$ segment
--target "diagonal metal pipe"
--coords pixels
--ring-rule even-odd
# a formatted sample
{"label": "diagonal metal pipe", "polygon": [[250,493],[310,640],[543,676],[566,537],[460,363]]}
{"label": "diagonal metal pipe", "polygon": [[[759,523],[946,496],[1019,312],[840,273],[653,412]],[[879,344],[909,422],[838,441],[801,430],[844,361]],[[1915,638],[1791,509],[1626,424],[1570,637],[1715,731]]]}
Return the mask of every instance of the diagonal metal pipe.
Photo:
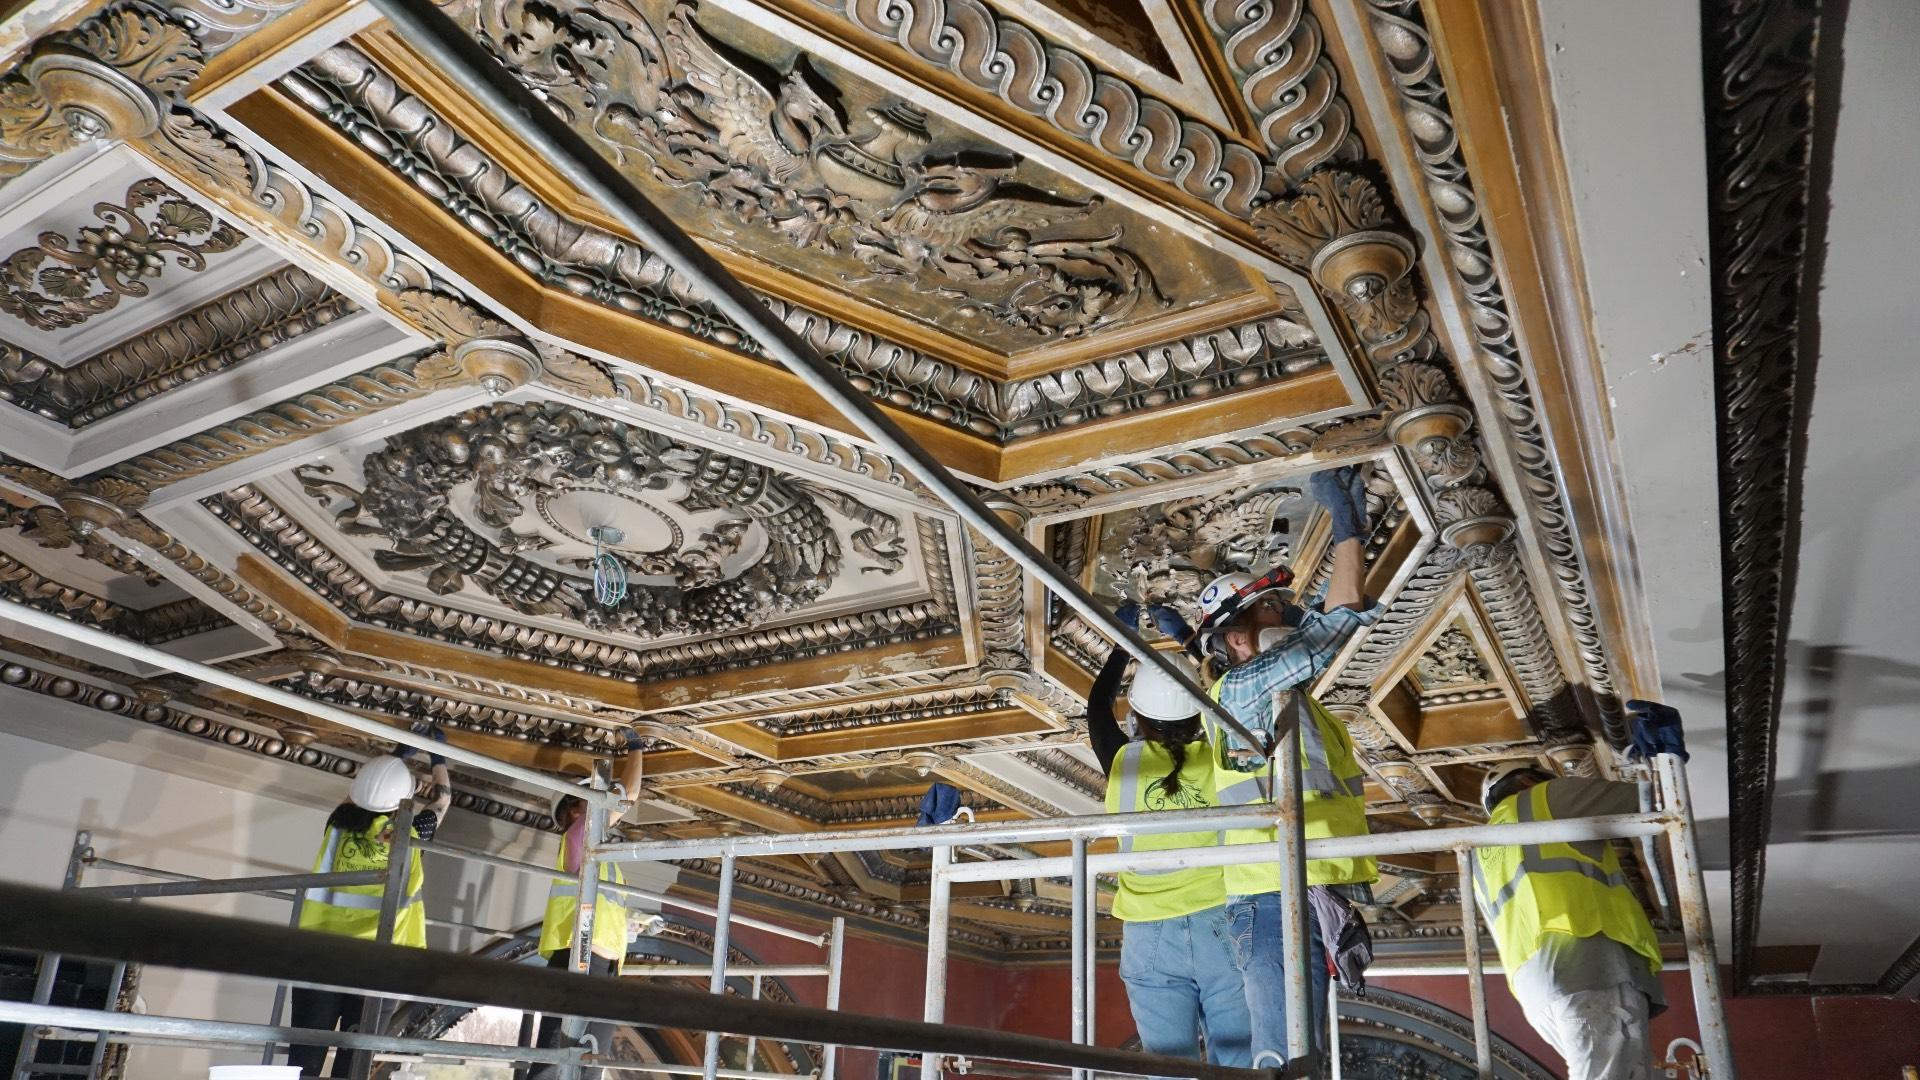
{"label": "diagonal metal pipe", "polygon": [[971,527],[990,539],[1016,563],[1042,581],[1074,611],[1107,634],[1143,664],[1157,668],[1191,692],[1203,708],[1253,746],[1271,746],[1272,739],[1260,739],[1210,698],[1189,676],[1098,603],[1078,581],[1048,559],[903,430],[665,214],[638,187],[512,75],[507,68],[429,0],[372,0],[372,5],[413,48],[455,82],[496,121],[538,153],[580,191],[593,199],[632,235],[698,287],[705,298],[747,332],[771,355],[899,462]]}

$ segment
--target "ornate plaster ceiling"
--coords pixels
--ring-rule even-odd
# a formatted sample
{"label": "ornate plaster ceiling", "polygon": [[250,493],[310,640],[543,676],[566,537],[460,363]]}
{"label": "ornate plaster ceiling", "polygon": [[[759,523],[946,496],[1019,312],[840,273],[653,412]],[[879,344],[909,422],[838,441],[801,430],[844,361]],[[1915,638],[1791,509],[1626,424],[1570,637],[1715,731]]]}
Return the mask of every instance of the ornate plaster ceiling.
{"label": "ornate plaster ceiling", "polygon": [[[983,818],[1095,812],[1103,782],[1080,733],[1083,693],[1109,647],[782,371],[698,294],[361,7],[255,1],[222,6],[90,6],[14,49],[0,145],[2,300],[0,591],[392,723],[440,721],[455,741],[526,765],[579,774],[635,727],[647,743],[648,830],[672,836],[907,823],[932,779],[956,784]],[[1520,756],[1572,773],[1608,772],[1619,729],[1608,606],[1619,583],[1591,576],[1577,538],[1592,508],[1567,496],[1543,398],[1521,344],[1418,4],[1377,0],[1324,24],[1302,4],[862,3],[768,0],[596,4],[463,0],[447,8],[933,452],[1100,596],[1187,602],[1211,573],[1287,560],[1310,591],[1325,577],[1326,523],[1300,494],[1315,468],[1364,462],[1375,515],[1368,582],[1389,613],[1336,660],[1318,689],[1363,749],[1377,828],[1472,820],[1481,769]],[[232,695],[30,640],[7,641],[6,684],[301,766],[345,772],[374,742]],[[925,866],[900,854],[756,863],[747,880],[763,904],[852,910],[893,926],[916,926]],[[1060,899],[1045,885],[969,891],[959,931],[973,949],[1038,956],[1062,940]],[[1378,913],[1388,936],[1427,941],[1454,901],[1445,869],[1416,858],[1394,865]],[[615,526],[628,593],[605,604],[590,583],[590,527]],[[538,825],[538,798],[467,776],[463,808]]]}

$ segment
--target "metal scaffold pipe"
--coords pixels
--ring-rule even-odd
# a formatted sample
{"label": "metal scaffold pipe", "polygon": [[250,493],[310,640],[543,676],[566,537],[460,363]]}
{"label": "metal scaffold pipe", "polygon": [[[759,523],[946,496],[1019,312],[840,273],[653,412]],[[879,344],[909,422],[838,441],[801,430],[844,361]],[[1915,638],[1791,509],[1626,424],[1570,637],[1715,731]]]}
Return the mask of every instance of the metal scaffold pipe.
{"label": "metal scaffold pipe", "polygon": [[579,796],[591,803],[607,807],[618,805],[616,795],[582,789],[562,778],[506,763],[449,743],[443,743],[281,689],[33,609],[13,600],[6,600],[0,610],[0,621],[13,622],[149,666],[161,668],[356,732],[440,755],[449,760],[540,789]]}
{"label": "metal scaffold pipe", "polygon": [[[868,1016],[655,986],[644,980],[617,980],[287,929],[278,925],[96,898],[0,882],[0,948],[55,953],[268,979],[415,1001],[500,1006],[623,1024],[696,1031],[713,1031],[800,1043],[826,1043],[912,1054],[924,1053],[1121,1073],[1212,1080],[1269,1080],[1263,1073],[1178,1058],[1079,1045],[1058,1040],[981,1029]],[[259,1043],[268,1037],[264,1030],[240,1041]]]}
{"label": "metal scaffold pipe", "polygon": [[1077,580],[1048,559],[900,427],[662,211],[618,167],[604,157],[429,0],[371,0],[376,8],[415,50],[457,83],[512,135],[526,143],[581,192],[595,201],[637,240],[698,288],[703,298],[748,333],[761,348],[849,420],[958,515],[1026,571],[1045,583],[1066,605],[1127,650],[1144,665],[1156,668],[1185,688],[1220,722],[1254,745],[1265,745],[1189,677],[1103,606]]}

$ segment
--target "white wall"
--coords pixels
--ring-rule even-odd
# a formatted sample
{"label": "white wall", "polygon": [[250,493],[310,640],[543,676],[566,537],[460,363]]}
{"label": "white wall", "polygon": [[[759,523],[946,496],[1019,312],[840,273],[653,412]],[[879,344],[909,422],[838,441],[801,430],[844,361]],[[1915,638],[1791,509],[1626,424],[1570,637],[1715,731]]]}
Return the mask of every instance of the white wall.
{"label": "white wall", "polygon": [[[200,876],[226,877],[309,871],[327,814],[345,793],[347,780],[208,743],[10,688],[0,688],[0,790],[8,793],[0,810],[0,877],[57,888],[65,871],[76,828],[87,828],[101,857]],[[546,882],[540,878],[429,856],[426,891],[429,916],[494,927],[518,929],[538,921],[544,905]],[[141,981],[140,997],[148,1013],[265,1022],[272,987],[258,981],[149,969]],[[556,838],[454,809],[439,834],[448,841],[550,866]],[[204,1076],[207,1064],[257,1062],[257,1055],[135,1048],[128,1075],[144,1078]],[[283,901],[236,895],[166,900],[198,911],[284,922],[290,912]],[[484,943],[484,936],[435,928],[429,931],[430,948],[468,951]],[[102,870],[87,877],[89,885],[136,880]],[[649,887],[664,887],[671,873],[649,879]],[[219,784],[178,774],[220,778]]]}

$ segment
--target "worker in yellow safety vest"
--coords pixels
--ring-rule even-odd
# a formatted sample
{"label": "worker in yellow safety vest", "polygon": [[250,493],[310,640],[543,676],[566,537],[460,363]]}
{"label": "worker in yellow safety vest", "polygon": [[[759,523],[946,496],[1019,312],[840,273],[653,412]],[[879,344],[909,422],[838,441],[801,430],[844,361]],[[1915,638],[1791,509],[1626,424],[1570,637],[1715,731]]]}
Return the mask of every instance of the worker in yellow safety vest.
{"label": "worker in yellow safety vest", "polygon": [[[1364,540],[1369,528],[1361,470],[1351,466],[1314,475],[1311,484],[1316,500],[1327,510],[1331,527],[1331,574],[1324,601],[1317,609],[1295,604],[1284,567],[1260,576],[1239,572],[1215,578],[1201,594],[1198,643],[1220,675],[1211,685],[1210,695],[1245,727],[1277,739],[1296,726],[1302,773],[1304,830],[1308,838],[1367,834],[1364,775],[1345,727],[1308,693],[1311,685],[1352,637],[1379,618],[1383,608],[1365,598]],[[1265,861],[1225,867],[1226,910],[1248,999],[1256,1067],[1287,1058],[1282,882],[1278,863]],[[1313,1050],[1324,1055],[1328,1042],[1328,944],[1346,944],[1350,955],[1367,955],[1344,940],[1365,930],[1354,904],[1372,902],[1368,884],[1379,877],[1375,859],[1312,859],[1305,869],[1316,917],[1309,917],[1309,1008]],[[1273,771],[1261,748],[1246,746],[1229,728],[1205,716],[1217,800],[1223,806],[1272,802]],[[1275,828],[1228,830],[1226,844],[1274,844]],[[1328,921],[1355,930],[1330,932]]]}
{"label": "worker in yellow safety vest", "polygon": [[[402,802],[416,793],[419,784],[407,761],[415,752],[408,747],[395,755],[376,757],[361,765],[350,787],[348,799],[331,811],[313,868],[315,873],[344,873],[388,868],[393,840],[392,816]],[[385,884],[331,885],[305,889],[299,919],[300,928],[367,940],[376,938]],[[322,1030],[351,1029],[359,1022],[366,999],[359,995],[296,986],[291,993],[291,1026]],[[392,944],[426,948],[426,916],[422,897],[423,873],[420,850],[409,851],[406,891],[394,924]],[[430,753],[431,785],[425,793],[426,805],[413,813],[411,837],[430,840],[450,805],[453,793],[444,757]],[[307,1076],[319,1076],[328,1047],[295,1045],[289,1048],[288,1062]],[[336,1052],[329,1077],[350,1076],[353,1052]],[[440,729],[416,724],[415,732],[445,741]]]}
{"label": "worker in yellow safety vest", "polygon": [[[1123,923],[1120,970],[1138,1035],[1147,1051],[1198,1060],[1203,1052],[1215,1064],[1246,1068],[1251,1062],[1249,1021],[1243,984],[1235,964],[1224,910],[1225,894],[1221,867],[1132,870],[1120,873],[1111,913]],[[1131,742],[1115,720],[1115,702],[1130,654],[1116,647],[1103,666],[1088,697],[1087,728],[1092,747],[1107,776],[1105,807],[1110,814],[1213,807],[1213,772],[1199,720],[1200,705],[1188,691],[1156,669],[1142,667],[1135,675],[1128,698],[1136,736]],[[1124,835],[1119,840],[1123,853],[1217,845],[1218,831]],[[1138,618],[1138,608],[1128,603],[1115,614],[1131,626]],[[1179,622],[1171,609],[1155,607],[1156,620]]]}
{"label": "worker in yellow safety vest", "polygon": [[[555,858],[555,869],[574,876],[573,880],[557,877],[551,880],[538,948],[551,968],[568,967],[580,910],[579,878],[588,846],[588,804],[580,797],[566,794],[556,801],[553,817],[562,839]],[[608,890],[596,890],[592,919],[588,972],[595,975],[617,975],[629,944],[627,907],[620,896]],[[622,731],[627,746],[614,786],[621,799],[618,808],[607,812],[606,827],[610,832],[637,800],[642,779],[641,741],[637,732],[628,727]],[[563,1045],[562,1019],[548,1015],[541,1020],[539,1045],[550,1048]],[[609,1052],[613,1025],[591,1024],[586,1028],[600,1054]],[[617,864],[601,861],[597,876],[603,882],[626,884]],[[558,1073],[558,1067],[543,1067],[532,1072],[534,1080]]]}
{"label": "worker in yellow safety vest", "polygon": [[[1479,848],[1472,863],[1474,891],[1495,940],[1509,986],[1535,1030],[1566,1059],[1568,1080],[1644,1080],[1653,1074],[1647,1021],[1666,1007],[1658,975],[1662,962],[1653,926],[1627,882],[1611,843],[1598,841]],[[1635,784],[1583,778],[1555,778],[1532,763],[1512,762],[1495,767],[1484,776],[1481,796],[1491,824],[1546,821],[1639,812],[1638,791]]]}

